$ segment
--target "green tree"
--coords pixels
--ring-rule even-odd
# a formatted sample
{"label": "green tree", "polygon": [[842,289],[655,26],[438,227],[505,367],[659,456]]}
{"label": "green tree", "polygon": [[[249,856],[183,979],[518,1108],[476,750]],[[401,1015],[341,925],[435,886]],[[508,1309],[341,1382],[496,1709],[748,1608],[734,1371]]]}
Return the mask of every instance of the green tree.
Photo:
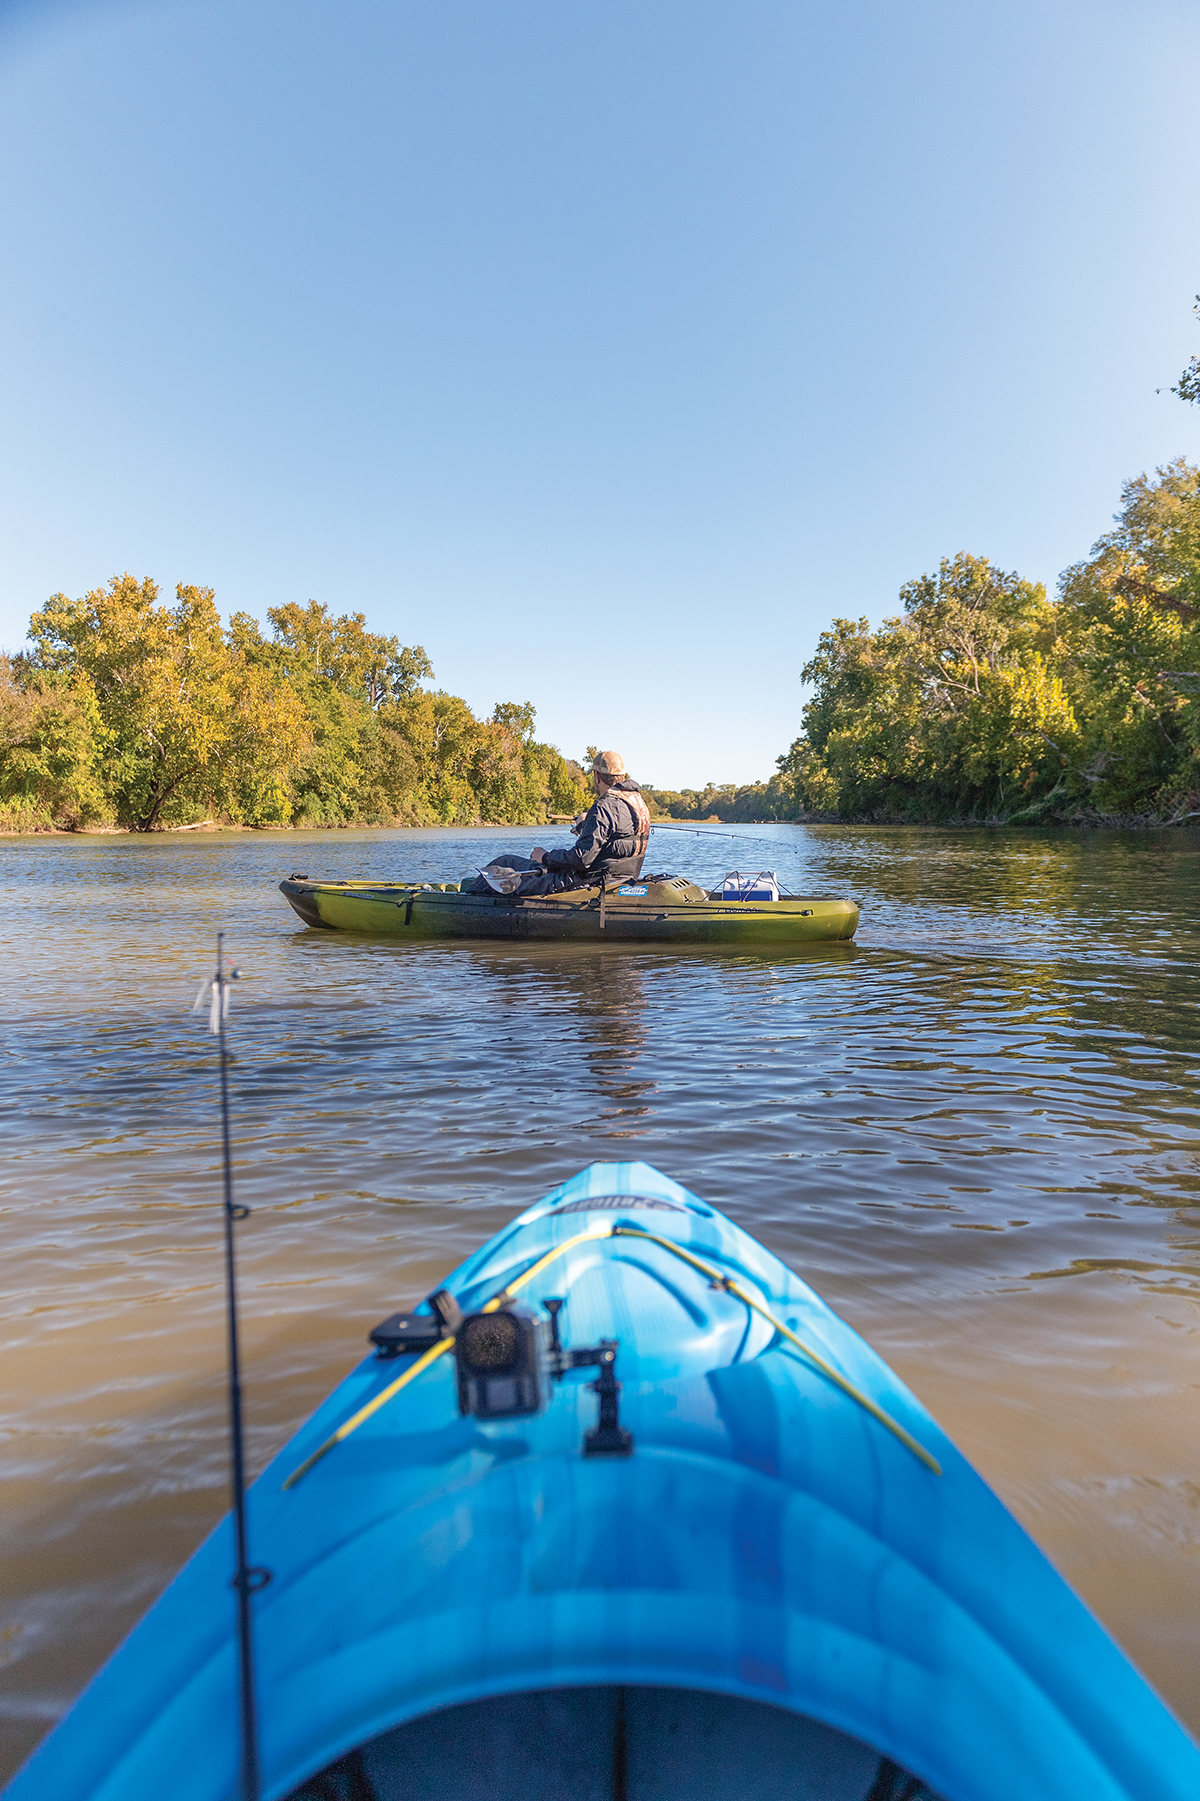
{"label": "green tree", "polygon": [[101,777],[104,735],[94,693],[86,679],[72,687],[64,674],[32,668],[25,658],[0,657],[0,815],[5,829],[18,831],[63,826],[77,830],[113,817]]}
{"label": "green tree", "polygon": [[514,823],[542,823],[549,812],[573,812],[586,803],[587,789],[580,766],[562,757],[555,748],[534,740],[535,710],[530,703],[497,703],[488,722],[479,720],[463,699],[441,692],[416,691],[381,710],[379,723],[396,734],[411,755],[417,776],[417,816],[421,822],[452,824],[484,820]]}
{"label": "green tree", "polygon": [[579,763],[565,757],[553,746],[535,743],[529,748],[544,801],[543,814],[573,814],[587,809],[593,799],[590,786]]}
{"label": "green tree", "polygon": [[310,600],[305,607],[293,602],[267,611],[273,634],[268,640],[255,619],[240,613],[230,621],[230,638],[253,666],[269,670],[274,680],[288,685],[301,701],[307,722],[307,743],[290,767],[287,781],[289,805],[303,824],[422,823],[418,770],[410,749],[389,710],[434,674],[422,647],[402,647],[397,637],[370,633],[361,612],[334,618],[326,606]]}
{"label": "green tree", "polygon": [[1086,559],[1070,567],[1061,578],[1057,625],[1061,665],[1084,733],[1076,790],[1101,812],[1172,812],[1200,791],[1196,692],[1200,667],[1200,470],[1180,458],[1149,477],[1143,474],[1125,483],[1114,529],[1100,537]]}
{"label": "green tree", "polygon": [[866,621],[834,620],[802,674],[815,690],[804,711],[804,732],[778,764],[799,800],[816,809],[899,818],[1009,815],[1056,788],[1068,763],[1078,734],[1069,699],[1052,665],[1054,611],[1041,586],[993,568],[987,559],[962,553],[900,590],[904,611],[873,632]]}
{"label": "green tree", "polygon": [[531,703],[497,702],[491,716],[491,723],[500,726],[524,743],[532,742],[537,711]]}
{"label": "green tree", "polygon": [[291,689],[276,684],[225,639],[211,590],[179,584],[174,609],[159,605],[157,585],[125,575],[75,601],[57,593],[29,622],[36,664],[46,672],[65,678],[77,695],[91,691],[103,735],[103,784],[119,821],[144,832],[202,809],[224,810],[254,794],[259,817],[285,819],[289,811],[283,774],[307,735],[303,709]]}
{"label": "green tree", "polygon": [[125,575],[75,601],[56,594],[31,620],[34,655],[0,663],[0,816],[19,828],[113,819],[144,831],[188,819],[198,810],[239,823],[474,823],[482,819],[540,824],[549,811],[574,811],[587,800],[582,769],[536,737],[533,703],[498,702],[488,720],[478,718],[463,698],[422,687],[434,674],[423,649],[368,630],[362,613],[335,616],[315,601],[269,609],[270,637],[248,613],[235,614],[223,632],[211,590],[180,585],[174,608],[160,604],[156,584]]}
{"label": "green tree", "polygon": [[369,633],[363,613],[348,614],[333,619],[326,606],[310,600],[305,608],[294,602],[267,611],[277,644],[292,655],[290,667],[331,682],[345,694],[363,698],[373,711],[391,700],[414,692],[422,680],[431,679],[434,673],[422,646],[401,647],[398,637]]}
{"label": "green tree", "polygon": [[[1183,400],[1192,403],[1200,402],[1200,357],[1193,356],[1178,381],[1171,391]],[[1194,311],[1200,319],[1200,295],[1197,295]]]}

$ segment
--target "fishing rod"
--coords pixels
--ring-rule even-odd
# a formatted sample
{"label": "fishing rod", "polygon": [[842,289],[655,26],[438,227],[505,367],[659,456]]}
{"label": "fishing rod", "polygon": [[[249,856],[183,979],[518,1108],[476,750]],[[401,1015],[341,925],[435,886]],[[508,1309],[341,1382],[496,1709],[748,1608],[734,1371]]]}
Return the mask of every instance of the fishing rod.
{"label": "fishing rod", "polygon": [[[685,835],[718,838],[778,850],[785,847],[780,842],[747,837],[734,831],[718,832],[673,825],[658,821],[650,821],[650,831],[671,831]],[[576,828],[583,815],[561,815],[547,814],[547,823],[566,823],[574,819]],[[780,820],[781,824],[793,823]]]}
{"label": "fishing rod", "polygon": [[227,1026],[230,982],[238,978],[237,969],[224,969],[223,932],[218,932],[216,973],[211,985],[210,1030],[218,1037],[224,1186],[224,1233],[232,1503],[237,1568],[232,1583],[237,1595],[243,1801],[260,1801],[260,1768],[253,1651],[252,1595],[270,1581],[270,1571],[250,1565],[247,1526],[244,1433],[240,1366],[234,1225],[249,1216],[250,1208],[234,1204],[229,1099]]}
{"label": "fishing rod", "polygon": [[741,843],[758,845],[777,850],[786,847],[781,845],[779,841],[769,841],[756,838],[750,838],[735,832],[716,832],[671,825],[652,820],[650,827],[652,831],[671,831],[688,835],[734,840]]}

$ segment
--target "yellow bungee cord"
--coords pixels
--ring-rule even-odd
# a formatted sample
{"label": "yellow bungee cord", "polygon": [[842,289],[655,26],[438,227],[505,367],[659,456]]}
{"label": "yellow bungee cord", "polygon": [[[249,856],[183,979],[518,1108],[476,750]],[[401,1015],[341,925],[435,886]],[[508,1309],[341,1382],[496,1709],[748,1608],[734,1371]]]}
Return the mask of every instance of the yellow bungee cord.
{"label": "yellow bungee cord", "polygon": [[631,1227],[617,1225],[612,1228],[612,1236],[638,1238],[658,1245],[705,1274],[716,1287],[722,1288],[759,1314],[782,1336],[804,1353],[825,1375],[883,1425],[934,1474],[941,1476],[944,1472],[935,1457],[897,1421],[804,1341],[766,1307],[732,1278],[669,1239]]}
{"label": "yellow bungee cord", "polygon": [[[284,1491],[293,1487],[330,1451],[352,1433],[455,1344],[455,1337],[451,1335],[441,1339],[396,1379],[346,1421],[307,1458],[289,1474],[281,1485]],[[496,1311],[554,1261],[577,1244],[611,1236],[611,1228],[606,1225],[573,1236],[551,1250],[485,1304],[479,1311],[486,1313]]]}
{"label": "yellow bungee cord", "polygon": [[[822,1373],[889,1431],[935,1475],[943,1475],[941,1464],[913,1435],[731,1277],[668,1238],[625,1225],[605,1226],[575,1235],[550,1250],[479,1309],[485,1313],[496,1311],[560,1256],[580,1243],[612,1237],[634,1238],[657,1245],[704,1274],[714,1286],[726,1291],[765,1319],[778,1334],[797,1347]],[[455,1344],[454,1336],[446,1336],[417,1358],[416,1362],[346,1421],[282,1482],[284,1491],[298,1483],[317,1463]]]}

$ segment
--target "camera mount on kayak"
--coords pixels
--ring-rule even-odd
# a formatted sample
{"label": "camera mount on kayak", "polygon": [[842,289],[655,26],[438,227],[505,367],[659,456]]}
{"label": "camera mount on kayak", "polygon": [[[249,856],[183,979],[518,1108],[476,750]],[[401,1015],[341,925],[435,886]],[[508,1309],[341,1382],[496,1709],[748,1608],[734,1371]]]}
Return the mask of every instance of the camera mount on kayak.
{"label": "camera mount on kayak", "polygon": [[550,1340],[550,1368],[556,1380],[560,1380],[569,1369],[599,1365],[600,1373],[598,1379],[587,1386],[598,1395],[600,1406],[598,1426],[584,1435],[584,1455],[630,1455],[633,1445],[632,1434],[619,1424],[619,1399],[621,1388],[615,1377],[615,1360],[619,1340],[603,1340],[595,1347],[565,1348],[560,1341],[559,1315],[565,1303],[563,1297],[548,1297],[542,1303],[549,1316]]}
{"label": "camera mount on kayak", "polygon": [[599,1398],[599,1418],[596,1427],[584,1434],[583,1455],[629,1455],[633,1436],[619,1424],[619,1385],[615,1378],[616,1340],[604,1340],[595,1346],[567,1348],[561,1342],[558,1317],[564,1302],[556,1296],[543,1303],[550,1321],[543,1321],[529,1308],[511,1302],[462,1317],[454,1330],[460,1412],[483,1419],[509,1418],[540,1413],[548,1398],[549,1380],[560,1381],[571,1370],[598,1366],[598,1378],[588,1386]]}
{"label": "camera mount on kayak", "polygon": [[369,1341],[375,1345],[380,1359],[390,1359],[412,1352],[427,1352],[443,1338],[456,1332],[464,1316],[456,1300],[447,1290],[441,1289],[428,1299],[429,1313],[394,1313],[369,1332]]}
{"label": "camera mount on kayak", "polygon": [[594,1346],[565,1347],[561,1340],[558,1319],[566,1300],[553,1296],[542,1301],[548,1321],[502,1294],[480,1311],[464,1315],[453,1295],[443,1288],[427,1299],[428,1312],[396,1313],[383,1320],[369,1335],[381,1359],[429,1353],[444,1341],[453,1340],[460,1412],[487,1420],[539,1414],[547,1401],[550,1381],[559,1382],[571,1370],[596,1367],[600,1374],[588,1387],[600,1400],[597,1426],[584,1434],[583,1453],[587,1456],[626,1456],[633,1450],[632,1434],[619,1423],[620,1386],[615,1375],[617,1340],[602,1340]]}

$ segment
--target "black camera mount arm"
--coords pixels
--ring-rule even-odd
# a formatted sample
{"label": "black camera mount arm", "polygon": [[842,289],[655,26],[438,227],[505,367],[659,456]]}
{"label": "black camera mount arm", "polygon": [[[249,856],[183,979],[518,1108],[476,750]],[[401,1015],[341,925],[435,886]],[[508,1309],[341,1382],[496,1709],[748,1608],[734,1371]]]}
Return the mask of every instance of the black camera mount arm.
{"label": "black camera mount arm", "polygon": [[568,1370],[599,1366],[599,1376],[588,1386],[599,1398],[599,1418],[597,1426],[584,1435],[584,1455],[628,1456],[633,1450],[633,1436],[619,1421],[619,1397],[622,1389],[615,1376],[615,1363],[619,1340],[601,1340],[596,1346],[569,1348],[562,1346],[559,1329],[559,1315],[565,1301],[560,1297],[551,1297],[542,1302],[550,1318],[550,1367],[555,1379],[560,1382]]}

